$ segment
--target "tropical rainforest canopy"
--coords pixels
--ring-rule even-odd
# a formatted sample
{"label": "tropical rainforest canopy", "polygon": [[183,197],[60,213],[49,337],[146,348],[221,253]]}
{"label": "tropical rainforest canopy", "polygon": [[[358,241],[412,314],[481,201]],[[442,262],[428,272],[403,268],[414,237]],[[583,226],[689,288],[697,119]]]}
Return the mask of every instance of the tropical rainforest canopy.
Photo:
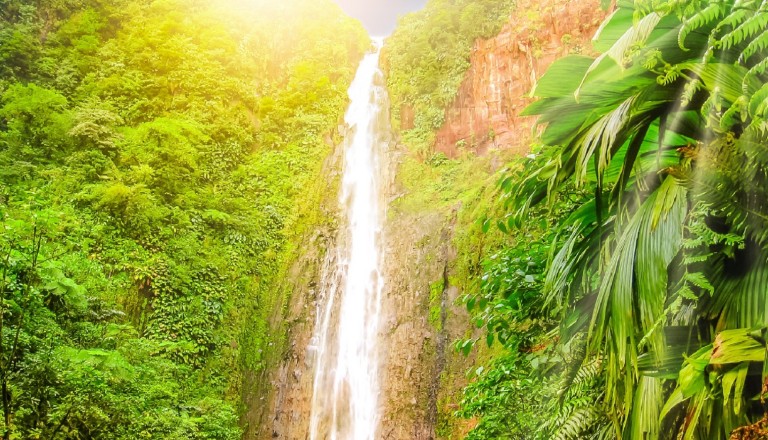
{"label": "tropical rainforest canopy", "polygon": [[[329,189],[323,163],[340,139],[339,128],[354,70],[371,41],[361,26],[328,0],[253,1],[151,0],[0,0],[0,430],[3,439],[239,439],[250,421],[244,415],[269,385],[265,373],[283,356],[289,335],[272,331],[290,293],[283,281],[302,248],[304,234],[326,220],[315,207]],[[768,152],[768,2],[756,0],[618,0],[594,39],[594,52],[560,58],[538,79],[525,115],[538,117],[537,136],[529,156],[509,161],[472,223],[471,234],[498,236],[473,269],[464,272],[462,304],[470,313],[467,336],[453,345],[463,353],[482,352],[452,418],[472,419],[468,433],[439,431],[440,438],[495,439],[751,439],[768,438]],[[384,46],[385,67],[396,129],[403,103],[414,108],[414,126],[399,134],[404,150],[430,168],[456,170],[474,157],[451,160],[433,155],[434,135],[468,68],[471,45],[478,38],[492,36],[516,9],[516,2],[503,0],[430,0],[425,10],[404,17]]]}
{"label": "tropical rainforest canopy", "polygon": [[240,394],[244,371],[262,371],[266,354],[275,341],[267,339],[267,318],[271,313],[271,283],[280,273],[293,236],[311,223],[301,211],[315,197],[308,191],[329,148],[329,136],[346,104],[346,90],[359,58],[369,45],[364,29],[332,3],[314,0],[281,2],[132,1],[0,1],[0,246],[2,306],[0,317],[0,392],[3,413],[2,438],[239,439]]}

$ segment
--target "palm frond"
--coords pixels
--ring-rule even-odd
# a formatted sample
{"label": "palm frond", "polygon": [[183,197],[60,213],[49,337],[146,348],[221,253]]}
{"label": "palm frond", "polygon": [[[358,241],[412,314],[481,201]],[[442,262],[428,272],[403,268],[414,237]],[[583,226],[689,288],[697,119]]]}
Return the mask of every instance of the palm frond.
{"label": "palm frond", "polygon": [[625,56],[630,49],[634,46],[645,42],[661,19],[661,15],[655,12],[652,12],[644,17],[638,22],[634,24],[617,40],[613,44],[610,48],[595,59],[588,69],[583,78],[581,83],[573,94],[578,101],[582,87],[592,72],[598,69],[602,62],[607,58],[613,59],[617,65],[622,67],[626,65]]}

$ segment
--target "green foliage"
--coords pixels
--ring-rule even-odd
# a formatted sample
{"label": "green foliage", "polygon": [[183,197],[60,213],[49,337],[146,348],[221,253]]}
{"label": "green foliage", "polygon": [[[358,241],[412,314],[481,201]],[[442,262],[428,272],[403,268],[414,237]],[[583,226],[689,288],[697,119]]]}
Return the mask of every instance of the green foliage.
{"label": "green foliage", "polygon": [[154,344],[138,336],[130,324],[122,323],[124,315],[115,305],[88,295],[86,288],[75,279],[83,277],[79,267],[61,262],[62,252],[76,254],[82,251],[62,238],[68,232],[60,227],[63,212],[39,211],[30,217],[18,219],[4,217],[1,224],[5,232],[0,247],[2,258],[0,288],[2,293],[0,355],[0,391],[3,411],[2,428],[7,438],[75,438],[85,432],[96,438],[127,439],[144,437],[230,439],[239,438],[235,411],[218,396],[215,385],[198,383],[202,378],[199,372],[188,366],[172,362],[163,355],[165,344]]}
{"label": "green foliage", "polygon": [[67,111],[68,103],[66,98],[55,91],[39,87],[33,84],[25,85],[16,83],[9,87],[2,95],[0,99],[0,115],[6,127],[0,139],[7,155],[30,161],[45,159],[52,159],[54,155],[64,153],[68,148],[69,141],[66,134],[70,127],[70,117]]}
{"label": "green foliage", "polygon": [[[571,187],[551,209],[544,207],[532,210],[524,221],[516,223],[514,215],[499,219],[494,216],[482,217],[482,233],[487,234],[497,229],[506,236],[500,249],[484,259],[478,291],[469,290],[462,299],[471,315],[472,323],[483,331],[485,338],[457,341],[457,348],[467,355],[477,343],[497,353],[487,365],[476,370],[477,377],[464,391],[464,397],[458,417],[479,417],[479,423],[466,438],[507,438],[514,439],[587,438],[605,425],[598,422],[605,416],[593,403],[594,394],[589,386],[600,377],[584,381],[587,385],[569,388],[577,374],[563,367],[574,361],[578,363],[580,354],[572,347],[575,343],[559,347],[551,331],[560,316],[541,294],[545,281],[545,270],[550,256],[550,247],[563,239],[550,225],[568,216],[587,197],[585,192]],[[539,153],[528,157],[515,159],[497,182],[499,190],[508,191],[532,169],[545,163],[547,158]],[[595,423],[569,436],[568,422],[588,414]]]}
{"label": "green foliage", "polygon": [[316,182],[333,133],[347,104],[345,91],[369,39],[360,25],[329,1],[243,2],[103,0],[26,2],[9,0],[0,2],[0,228],[0,290],[2,294],[0,368],[4,438],[103,438],[234,439],[242,435],[238,423],[243,377],[267,366],[266,351],[281,351],[279,321],[273,319],[286,292],[275,288],[313,206],[307,187]]}
{"label": "green foliage", "polygon": [[[514,238],[518,244],[526,243],[526,247],[509,246],[490,256],[484,263],[479,292],[467,294],[463,299],[476,327],[486,329],[486,342],[489,347],[497,340],[504,347],[528,350],[535,344],[544,327],[547,318],[536,313],[541,308],[539,291],[541,287],[542,275],[547,255],[547,242],[542,237],[547,229],[541,229],[536,219],[531,219],[526,232],[522,232]],[[498,227],[504,231],[508,230],[506,225],[501,221]]]}
{"label": "green foliage", "polygon": [[403,138],[406,143],[425,158],[429,157],[435,131],[443,124],[445,107],[454,99],[468,66],[472,45],[477,38],[493,36],[509,18],[515,4],[512,0],[453,1],[445,0],[430,0],[424,9],[407,15],[401,19],[395,32],[387,40],[383,57],[387,72],[387,81],[396,127],[402,123],[401,109],[409,106],[414,113],[413,127],[404,127]]}
{"label": "green foliage", "polygon": [[445,280],[440,280],[430,284],[429,304],[430,303],[428,322],[438,331],[442,331],[442,324],[443,296],[445,285]]}
{"label": "green foliage", "polygon": [[[761,400],[765,354],[761,330],[765,327],[766,195],[764,188],[766,157],[760,152],[768,141],[763,109],[765,76],[762,31],[766,13],[762,2],[640,1],[623,3],[604,24],[594,46],[603,53],[594,59],[571,56],[557,61],[539,82],[534,94],[540,99],[526,109],[525,114],[540,116],[543,161],[527,169],[523,176],[511,175],[501,182],[501,201],[510,213],[496,225],[504,231],[525,225],[542,205],[557,211],[577,187],[593,196],[579,197],[564,215],[552,217],[554,234],[543,241],[551,246],[538,296],[532,291],[532,311],[498,316],[511,328],[529,316],[557,317],[555,352],[584,339],[583,356],[573,356],[571,371],[588,371],[593,380],[581,381],[578,374],[567,374],[551,438],[726,438],[740,426],[760,422],[765,410]],[[518,269],[513,258],[489,274],[490,286],[503,286]]]}
{"label": "green foliage", "polygon": [[545,401],[547,393],[539,378],[531,373],[532,369],[528,359],[516,353],[509,353],[496,358],[487,368],[481,368],[476,371],[477,378],[465,388],[460,410],[457,412],[457,416],[466,418],[480,417],[478,424],[465,438],[469,440],[494,439],[532,439],[543,422],[542,412],[546,407]]}

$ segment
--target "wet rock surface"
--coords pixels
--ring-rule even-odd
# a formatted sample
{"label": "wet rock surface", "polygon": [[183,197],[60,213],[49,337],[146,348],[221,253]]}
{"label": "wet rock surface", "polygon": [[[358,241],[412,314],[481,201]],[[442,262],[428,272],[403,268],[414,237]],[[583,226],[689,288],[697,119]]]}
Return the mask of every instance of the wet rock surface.
{"label": "wet rock surface", "polygon": [[[466,332],[469,320],[460,306],[455,305],[460,290],[448,284],[448,275],[456,254],[452,239],[456,211],[426,210],[422,212],[407,212],[395,210],[390,217],[387,227],[387,286],[385,290],[384,308],[389,314],[388,342],[384,368],[382,439],[431,439],[442,438],[437,428],[440,415],[446,405],[455,405],[455,398],[463,385],[463,372],[467,361],[453,350],[451,343]],[[459,381],[453,380],[454,373],[458,373]]]}
{"label": "wet rock surface", "polygon": [[271,369],[264,372],[262,394],[257,401],[252,398],[244,439],[273,439],[302,440],[308,438],[314,366],[311,347],[311,340],[314,329],[323,265],[336,263],[327,258],[329,249],[334,249],[336,235],[334,219],[338,218],[338,190],[336,185],[341,167],[343,146],[339,144],[323,165],[327,183],[323,187],[324,195],[318,211],[323,221],[305,236],[299,246],[296,259],[291,266],[282,288],[289,289],[291,293],[283,304],[274,311],[271,328],[275,331],[288,331],[288,343],[281,350]]}
{"label": "wet rock surface", "polygon": [[[380,340],[381,378],[381,416],[379,438],[393,440],[442,438],[436,430],[440,412],[456,410],[456,398],[464,384],[463,372],[470,361],[454,351],[450,343],[467,332],[468,320],[463,308],[455,304],[460,290],[447,282],[456,251],[452,239],[457,207],[452,210],[426,208],[420,212],[390,208],[383,233],[385,241],[383,311]],[[263,416],[258,428],[251,430],[246,438],[302,440],[308,438],[314,368],[311,346],[319,298],[320,276],[323,264],[334,264],[326,260],[325,251],[333,246],[333,231],[328,230],[315,233],[307,242],[304,255],[296,261],[291,271],[294,291],[285,312],[291,340],[277,368],[272,371],[269,380],[273,388],[263,401]],[[392,202],[405,193],[394,179],[400,154],[394,149],[387,154],[392,172],[387,176],[386,199]],[[328,205],[336,203],[336,197],[329,197]],[[429,318],[437,314],[437,320]]]}
{"label": "wet rock surface", "polygon": [[445,123],[436,135],[436,149],[451,157],[456,157],[464,147],[482,155],[490,146],[526,151],[530,143],[535,117],[520,117],[520,113],[532,100],[529,95],[536,81],[553,61],[568,54],[591,54],[591,39],[608,13],[600,7],[600,0],[556,0],[543,3],[533,0],[521,0],[509,21],[495,38],[476,41],[471,54],[469,70],[452,105],[445,111]]}

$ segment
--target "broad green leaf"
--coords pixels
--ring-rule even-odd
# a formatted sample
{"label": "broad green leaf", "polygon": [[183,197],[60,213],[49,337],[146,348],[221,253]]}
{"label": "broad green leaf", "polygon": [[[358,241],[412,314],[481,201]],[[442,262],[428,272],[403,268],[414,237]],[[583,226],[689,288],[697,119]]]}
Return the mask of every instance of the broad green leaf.
{"label": "broad green leaf", "polygon": [[743,396],[744,388],[749,367],[749,363],[743,362],[736,367],[737,373],[737,377],[735,382],[734,401],[734,412],[737,414],[741,413],[741,406],[745,396]]}
{"label": "broad green leaf", "polygon": [[749,362],[762,362],[765,357],[765,347],[763,342],[757,340],[749,334],[747,328],[721,331],[716,337],[710,363],[714,365]]}
{"label": "broad green leaf", "polygon": [[[724,402],[724,410],[727,410],[729,406],[729,402],[733,397],[734,401],[733,409],[735,413],[739,413],[740,402],[742,399],[743,388],[749,366],[749,362],[744,362],[739,364],[725,373],[722,378],[722,383]],[[735,383],[735,392],[733,392],[734,388]]]}
{"label": "broad green leaf", "polygon": [[683,391],[678,387],[673,392],[667,400],[662,409],[660,413],[659,421],[661,422],[667,416],[669,412],[687,399],[684,395]]}
{"label": "broad green leaf", "polygon": [[571,95],[579,85],[582,77],[586,74],[587,70],[594,60],[589,57],[578,55],[572,55],[558,59],[550,66],[542,77],[535,85],[532,95],[541,98],[560,98]]}

